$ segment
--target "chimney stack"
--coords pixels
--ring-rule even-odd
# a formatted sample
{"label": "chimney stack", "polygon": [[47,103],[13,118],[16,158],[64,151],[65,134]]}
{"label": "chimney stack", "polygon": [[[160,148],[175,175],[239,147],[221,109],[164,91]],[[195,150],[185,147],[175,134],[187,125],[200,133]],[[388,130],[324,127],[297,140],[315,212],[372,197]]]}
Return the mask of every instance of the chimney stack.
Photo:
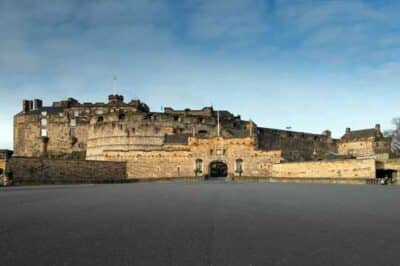
{"label": "chimney stack", "polygon": [[380,124],[376,124],[375,127],[375,128],[377,132],[381,132],[381,128]]}
{"label": "chimney stack", "polygon": [[349,128],[346,128],[346,134],[350,134],[351,132],[351,128],[347,127]]}
{"label": "chimney stack", "polygon": [[33,102],[29,100],[23,100],[23,112],[26,112],[24,113],[31,111],[33,107]]}
{"label": "chimney stack", "polygon": [[118,104],[123,103],[124,99],[125,98],[121,95],[114,94],[116,95],[109,95],[108,100],[109,98],[109,104]]}
{"label": "chimney stack", "polygon": [[327,136],[325,137],[331,138],[332,134],[330,130],[326,130],[322,132],[322,135]]}
{"label": "chimney stack", "polygon": [[43,104],[42,100],[38,99],[35,99],[34,102],[34,110],[37,110],[42,108],[43,106]]}

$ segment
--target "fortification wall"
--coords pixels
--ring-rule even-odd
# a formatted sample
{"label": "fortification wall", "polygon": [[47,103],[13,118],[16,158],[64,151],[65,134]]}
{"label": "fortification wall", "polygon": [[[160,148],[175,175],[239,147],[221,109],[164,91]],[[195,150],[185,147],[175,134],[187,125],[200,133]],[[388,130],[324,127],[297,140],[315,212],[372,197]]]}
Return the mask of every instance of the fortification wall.
{"label": "fortification wall", "polygon": [[[279,163],[281,159],[281,151],[267,151],[255,150],[254,138],[239,138],[235,139],[211,138],[195,138],[191,137],[188,141],[188,145],[165,145],[159,150],[148,151],[106,150],[102,153],[105,160],[116,160],[127,161],[127,174],[129,178],[137,178],[180,177],[184,176],[188,177],[210,175],[210,164],[215,161],[223,162],[228,166],[228,176],[242,175],[261,176],[271,176],[271,165],[274,163]],[[242,173],[236,172],[237,166],[237,160],[242,160]],[[196,161],[201,159],[201,171],[196,171]]]}
{"label": "fortification wall", "polygon": [[126,162],[98,161],[73,160],[55,159],[33,158],[17,157],[13,157],[9,162],[8,167],[8,171],[11,172],[11,180],[15,183],[37,182],[44,183],[60,183],[65,182],[67,183],[80,182],[84,183],[95,182],[118,181],[126,179]]}
{"label": "fortification wall", "polygon": [[343,155],[350,155],[356,157],[374,155],[374,142],[372,138],[368,139],[360,140],[349,142],[340,142],[338,145],[338,154]]}
{"label": "fortification wall", "polygon": [[83,117],[70,117],[69,113],[59,112],[54,113],[44,112],[38,112],[34,114],[21,114],[14,117],[14,148],[16,156],[38,157],[41,156],[52,158],[73,157],[81,159],[85,159],[87,137],[88,135],[88,120]]}
{"label": "fortification wall", "polygon": [[272,167],[272,177],[293,178],[320,178],[318,177],[327,178],[375,178],[376,172],[376,165],[374,159],[363,159],[357,160],[354,159],[350,160],[342,160],[326,161],[306,162],[290,163],[274,164]]}
{"label": "fortification wall", "polygon": [[258,141],[258,145],[260,149],[269,150],[282,150],[282,157],[288,161],[306,161],[318,158],[322,158],[330,152],[337,152],[336,140],[331,138],[331,135],[329,131],[324,132],[324,134],[312,134],[265,128],[259,128]]}

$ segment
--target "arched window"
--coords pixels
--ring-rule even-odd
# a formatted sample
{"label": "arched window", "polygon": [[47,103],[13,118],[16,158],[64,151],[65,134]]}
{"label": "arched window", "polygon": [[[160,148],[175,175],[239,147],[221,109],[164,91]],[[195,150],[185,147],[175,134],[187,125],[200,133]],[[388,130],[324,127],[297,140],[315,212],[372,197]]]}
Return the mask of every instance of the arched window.
{"label": "arched window", "polygon": [[235,164],[235,172],[239,173],[240,175],[243,171],[243,160],[241,159],[236,159]]}
{"label": "arched window", "polygon": [[202,173],[203,169],[203,160],[201,159],[196,159],[195,164],[195,169],[196,173]]}

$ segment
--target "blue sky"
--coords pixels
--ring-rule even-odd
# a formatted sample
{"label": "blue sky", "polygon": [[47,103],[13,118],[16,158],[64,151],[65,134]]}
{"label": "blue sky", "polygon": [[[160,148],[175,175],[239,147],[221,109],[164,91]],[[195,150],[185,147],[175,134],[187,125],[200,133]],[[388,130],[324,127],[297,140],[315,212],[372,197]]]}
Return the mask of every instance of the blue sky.
{"label": "blue sky", "polygon": [[346,127],[359,128],[373,127],[375,123],[381,123],[384,129],[392,128],[391,119],[399,115],[400,85],[400,1],[364,1],[358,0],[328,1],[305,1],[295,0],[255,1],[248,0],[176,1],[143,0],[125,1],[97,1],[0,0],[0,148],[12,148],[12,116],[21,110],[21,101],[25,99],[42,98],[46,104],[71,96],[83,101],[104,101],[112,91],[113,74],[117,75],[117,92],[124,95],[126,99],[141,98],[156,112],[163,106],[199,108],[210,104],[219,109],[227,109],[262,126],[280,128],[291,126],[294,130],[319,133],[326,129],[332,130],[335,137],[340,137]]}

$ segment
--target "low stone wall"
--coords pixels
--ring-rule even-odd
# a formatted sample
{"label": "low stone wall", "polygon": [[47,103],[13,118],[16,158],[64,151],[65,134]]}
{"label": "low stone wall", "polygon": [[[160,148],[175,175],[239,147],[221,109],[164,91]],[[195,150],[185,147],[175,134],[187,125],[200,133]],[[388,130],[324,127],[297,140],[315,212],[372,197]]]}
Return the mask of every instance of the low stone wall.
{"label": "low stone wall", "polygon": [[343,160],[321,161],[288,163],[274,164],[272,167],[272,176],[280,178],[368,178],[373,179],[376,175],[376,167],[374,159],[361,159],[359,160]]}
{"label": "low stone wall", "polygon": [[126,179],[126,162],[100,161],[76,160],[52,159],[17,157],[13,157],[8,164],[8,170],[11,182],[15,184],[22,183],[91,183],[114,182],[121,182]]}
{"label": "low stone wall", "polygon": [[242,182],[248,182],[271,183],[308,183],[331,184],[375,184],[375,179],[367,178],[340,178],[328,177],[324,178],[320,177],[312,178],[301,177],[297,178],[293,177],[289,178],[277,177],[242,177],[236,176],[227,178],[227,181]]}

